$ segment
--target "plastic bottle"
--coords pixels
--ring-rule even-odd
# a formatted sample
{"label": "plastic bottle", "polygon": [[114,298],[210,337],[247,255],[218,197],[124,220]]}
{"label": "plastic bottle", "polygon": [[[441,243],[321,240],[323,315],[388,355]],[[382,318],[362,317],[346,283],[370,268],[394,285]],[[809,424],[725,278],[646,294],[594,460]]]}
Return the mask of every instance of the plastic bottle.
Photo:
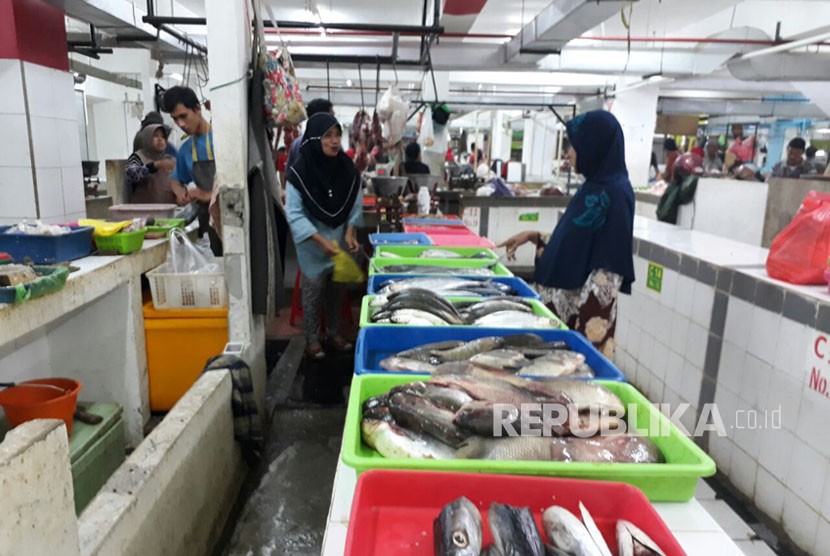
{"label": "plastic bottle", "polygon": [[420,187],[417,197],[418,213],[421,214],[429,214],[430,210],[430,205],[431,197],[427,186],[424,185]]}

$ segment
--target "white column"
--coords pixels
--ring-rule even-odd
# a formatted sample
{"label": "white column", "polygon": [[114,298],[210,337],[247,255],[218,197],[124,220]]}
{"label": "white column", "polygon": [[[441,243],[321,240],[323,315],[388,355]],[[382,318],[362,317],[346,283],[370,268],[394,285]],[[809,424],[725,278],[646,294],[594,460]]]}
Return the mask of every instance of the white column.
{"label": "white column", "polygon": [[252,314],[250,285],[249,204],[247,185],[248,135],[248,84],[246,78],[251,50],[251,13],[249,4],[224,0],[206,0],[210,82],[207,96],[211,99],[217,173],[219,183],[225,270],[229,294],[229,341],[242,344],[242,355],[251,368],[254,376],[254,387],[261,412],[264,406],[265,369],[264,348],[264,318]]}
{"label": "white column", "polygon": [[626,161],[631,183],[635,187],[648,185],[649,170],[656,120],[659,89],[659,84],[650,84],[618,93],[609,110],[618,118],[624,133]]}

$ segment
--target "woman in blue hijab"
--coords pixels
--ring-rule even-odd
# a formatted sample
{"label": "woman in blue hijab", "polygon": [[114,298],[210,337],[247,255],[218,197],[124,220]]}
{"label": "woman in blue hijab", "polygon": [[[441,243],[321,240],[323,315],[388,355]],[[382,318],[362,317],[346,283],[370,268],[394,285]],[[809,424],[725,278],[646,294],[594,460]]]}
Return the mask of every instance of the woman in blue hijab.
{"label": "woman in blue hijab", "polygon": [[635,201],[626,166],[623,132],[616,118],[607,111],[592,111],[576,117],[566,124],[571,147],[569,154],[572,167],[585,177],[585,181],[570,203],[551,236],[534,232],[526,232],[516,235],[500,245],[506,247],[508,258],[514,258],[517,246],[530,242],[537,244],[538,255],[534,279],[535,286],[548,306],[572,329],[582,333],[607,356],[613,355],[616,318],[616,302],[619,292],[630,293],[634,279],[633,256],[633,222]]}

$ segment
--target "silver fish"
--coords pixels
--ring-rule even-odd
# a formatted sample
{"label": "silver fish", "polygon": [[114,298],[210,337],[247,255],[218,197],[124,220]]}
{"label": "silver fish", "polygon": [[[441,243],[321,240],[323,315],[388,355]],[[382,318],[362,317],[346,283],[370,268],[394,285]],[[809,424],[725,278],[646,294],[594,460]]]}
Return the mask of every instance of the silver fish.
{"label": "silver fish", "polygon": [[602,553],[595,543],[589,532],[577,516],[561,506],[551,506],[544,511],[542,521],[545,533],[550,541],[558,548],[574,556],[602,556]]}
{"label": "silver fish", "polygon": [[532,514],[528,508],[517,508],[502,504],[491,504],[488,514],[489,525],[494,539],[494,544],[500,554],[507,556],[545,556],[545,550],[543,542],[537,528]]}
{"label": "silver fish", "polygon": [[437,266],[408,264],[403,264],[399,265],[388,265],[380,267],[375,266],[375,270],[379,273],[396,274],[432,274],[445,275],[468,276],[482,276],[489,277],[494,276],[494,271],[490,268],[486,267],[474,268],[458,268]]}
{"label": "silver fish", "polygon": [[579,503],[579,507],[583,523],[586,529],[592,538],[595,544],[599,550],[602,556],[612,556],[611,552],[607,544],[597,526],[593,518],[581,501]]}
{"label": "silver fish", "polygon": [[470,281],[458,278],[432,277],[427,278],[410,278],[392,282],[385,284],[378,293],[389,293],[401,291],[412,288],[425,289],[435,291],[467,286]]}
{"label": "silver fish", "polygon": [[393,312],[390,319],[393,323],[400,324],[421,325],[425,324],[435,326],[445,326],[450,324],[436,315],[425,311],[413,309],[401,309]]}
{"label": "silver fish", "polygon": [[529,362],[522,353],[514,350],[506,349],[498,349],[477,354],[469,359],[471,362],[484,365],[490,367],[505,369],[515,369],[525,365]]}
{"label": "silver fish", "polygon": [[464,342],[456,340],[449,340],[445,341],[437,342],[421,345],[402,351],[397,354],[400,357],[414,357],[423,354],[428,354],[432,351],[443,351],[455,348],[464,344]]}
{"label": "silver fish", "polygon": [[444,507],[433,523],[434,551],[435,556],[480,556],[482,545],[482,522],[480,513],[474,504],[466,498],[462,497],[444,506]]}
{"label": "silver fish", "polygon": [[657,545],[652,539],[632,523],[625,520],[618,520],[616,528],[619,556],[667,556]]}
{"label": "silver fish", "polygon": [[503,345],[505,339],[493,336],[476,339],[449,350],[436,351],[431,354],[439,361],[444,362],[459,361],[466,360],[480,353],[497,349]]}
{"label": "silver fish", "polygon": [[578,352],[567,350],[554,350],[549,353],[533,360],[533,362],[521,369],[520,374],[530,376],[542,376],[555,377],[569,375],[576,373],[585,364],[585,356]]}
{"label": "silver fish", "polygon": [[396,423],[410,431],[426,434],[450,446],[456,447],[465,441],[469,434],[461,430],[453,423],[454,412],[437,406],[425,398],[415,395],[403,393],[397,393],[389,397],[388,405]]}
{"label": "silver fish", "polygon": [[519,311],[509,310],[511,311],[501,311],[488,314],[476,319],[473,324],[480,327],[509,328],[560,328],[559,323],[547,317]]}
{"label": "silver fish", "polygon": [[658,448],[647,438],[621,434],[609,437],[580,438],[576,437],[517,437],[486,439],[478,437],[471,438],[455,452],[457,457],[467,459],[507,460],[518,461],[550,461],[592,463],[662,463],[664,459]]}
{"label": "silver fish", "polygon": [[438,385],[428,384],[424,396],[433,403],[439,407],[443,407],[455,412],[465,405],[473,401],[469,395],[459,390],[437,386]]}
{"label": "silver fish", "polygon": [[453,450],[440,442],[431,439],[423,435],[419,435],[406,430],[386,421],[371,419],[363,419],[361,423],[362,437],[365,443],[386,458],[401,459],[450,459],[454,457]]}
{"label": "silver fish", "polygon": [[429,363],[414,359],[399,357],[390,357],[381,361],[380,365],[383,369],[394,372],[432,373],[435,369],[435,366]]}
{"label": "silver fish", "polygon": [[418,258],[452,259],[457,259],[466,258],[465,256],[459,253],[452,251],[444,249],[436,249],[427,249],[421,252],[418,256]]}

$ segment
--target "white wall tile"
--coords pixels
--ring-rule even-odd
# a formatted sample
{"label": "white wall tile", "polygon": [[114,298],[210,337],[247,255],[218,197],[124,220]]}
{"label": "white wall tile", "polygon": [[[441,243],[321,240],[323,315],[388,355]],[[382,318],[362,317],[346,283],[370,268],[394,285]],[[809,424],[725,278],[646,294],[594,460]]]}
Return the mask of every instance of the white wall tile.
{"label": "white wall tile", "polygon": [[[753,355],[747,354],[744,364],[740,387],[738,390],[739,397],[746,401],[749,405],[757,409],[763,408],[766,403],[769,386],[770,377],[773,371],[772,367],[765,361],[759,359]],[[719,375],[724,372],[724,368],[720,368]]]}
{"label": "white wall tile", "polygon": [[34,163],[37,168],[61,168],[61,153],[58,134],[56,128],[57,120],[50,118],[32,116],[30,120],[32,139],[32,145],[34,152]]}
{"label": "white wall tile", "polygon": [[640,340],[639,357],[639,361],[642,366],[651,371],[653,367],[654,347],[655,339],[649,334],[644,332],[641,336]]}
{"label": "white wall tile", "polygon": [[64,207],[61,171],[60,169],[46,168],[38,168],[36,172],[38,199],[41,218],[52,218],[61,216],[65,214]]}
{"label": "white wall tile", "polygon": [[624,318],[620,318],[619,311],[615,323],[615,341],[618,348],[626,345],[627,335],[629,329],[630,323],[628,319]]}
{"label": "white wall tile", "polygon": [[61,167],[70,167],[79,166],[81,162],[80,138],[77,121],[73,120],[56,120],[55,124],[58,140],[58,144]]}
{"label": "white wall tile", "polygon": [[661,295],[659,301],[662,305],[674,311],[676,306],[676,296],[679,274],[675,271],[668,269],[664,269]]}
{"label": "white wall tile", "polygon": [[690,322],[688,318],[677,313],[674,313],[671,323],[671,333],[669,347],[674,351],[682,356],[685,355],[687,341]]}
{"label": "white wall tile", "polygon": [[716,463],[718,471],[728,475],[731,469],[731,458],[734,445],[728,437],[722,437],[713,433],[709,439],[709,454]]}
{"label": "white wall tile", "polygon": [[16,168],[6,167],[0,169],[0,217],[12,219],[18,221],[23,218],[36,218],[37,214],[36,209],[32,171],[30,167],[20,167]]}
{"label": "white wall tile", "polygon": [[55,74],[57,70],[23,61],[26,91],[30,116],[50,118],[57,118],[57,113],[53,91],[56,84]]}
{"label": "white wall tile", "polygon": [[778,326],[778,338],[774,360],[774,366],[791,374],[795,378],[799,378],[804,372],[805,361],[813,354],[812,343],[815,339],[816,332],[799,323],[783,317]]}
{"label": "white wall tile", "polygon": [[699,399],[703,372],[687,361],[684,367],[683,374],[679,393],[684,400],[690,403],[697,405]]}
{"label": "white wall tile", "polygon": [[733,451],[731,457],[731,466],[729,476],[732,483],[745,495],[750,498],[754,497],[756,474],[757,476],[757,464],[755,460],[741,449],[739,445]]}
{"label": "white wall tile", "polygon": [[715,404],[716,404],[728,436],[732,440],[734,440],[735,426],[735,418],[738,407],[738,399],[736,394],[720,384],[715,393]]}
{"label": "white wall tile", "polygon": [[795,431],[799,421],[799,412],[804,386],[782,371],[774,369],[770,375],[768,396],[766,400],[765,409],[772,410],[777,410],[780,406],[781,412],[781,418],[782,426],[788,430]]}
{"label": "white wall tile", "polygon": [[20,61],[13,59],[0,59],[0,98],[2,101],[0,104],[0,114],[12,114],[25,115],[26,112],[23,91]]}
{"label": "white wall tile", "polygon": [[795,443],[795,438],[791,432],[785,429],[773,429],[766,432],[762,438],[759,459],[759,463],[768,471],[780,481],[784,482],[786,480],[790,464],[792,451]]}
{"label": "white wall tile", "polygon": [[[828,426],[828,414],[830,414],[830,400],[809,388],[804,388],[799,407],[799,416],[795,430],[796,434],[825,457],[830,457],[830,426]],[[782,410],[782,420],[785,420]]]}
{"label": "white wall tile", "polygon": [[83,175],[81,166],[61,168],[62,186],[64,207],[64,211],[68,213],[85,212],[86,207],[83,184]]}
{"label": "white wall tile", "polygon": [[683,373],[685,362],[681,356],[670,350],[667,353],[667,359],[665,381],[666,385],[676,391],[680,390],[683,377]]}
{"label": "white wall tile", "polygon": [[766,361],[772,361],[775,356],[776,344],[778,340],[778,332],[781,320],[781,316],[756,306],[753,309],[747,347],[749,352],[755,355],[760,359]]}
{"label": "white wall tile", "polygon": [[665,382],[668,362],[668,358],[670,350],[666,345],[662,343],[659,338],[655,338],[653,349],[652,369],[654,373],[660,380]]}
{"label": "white wall tile", "polygon": [[31,166],[31,161],[28,126],[25,114],[0,114],[0,149],[0,171],[2,171],[2,167],[18,167]]}
{"label": "white wall tile", "polygon": [[74,121],[76,118],[76,109],[74,87],[74,78],[72,73],[54,70],[52,74],[53,90],[53,100],[55,104],[54,111],[55,117],[64,120],[69,120]]}
{"label": "white wall tile", "polygon": [[830,520],[830,481],[825,481],[825,487],[823,492],[822,501],[820,512],[824,519]]}
{"label": "white wall tile", "polygon": [[793,491],[813,509],[819,511],[821,507],[823,489],[829,465],[827,459],[809,446],[800,440],[796,438],[789,471],[786,483],[789,489]]}
{"label": "white wall tile", "polygon": [[697,368],[702,370],[704,365],[705,358],[708,341],[708,327],[705,328],[695,323],[690,323],[687,339],[685,353],[685,359]]}
{"label": "white wall tile", "polygon": [[752,317],[753,305],[735,297],[730,297],[728,305],[724,335],[724,339],[730,341],[740,348],[746,348],[748,343],[750,326]]}
{"label": "white wall tile", "polygon": [[734,440],[737,445],[752,458],[757,460],[759,456],[762,443],[767,430],[759,428],[758,421],[764,419],[754,410],[742,405],[741,412],[736,417]]}
{"label": "white wall tile", "polygon": [[782,523],[785,530],[796,544],[802,547],[807,547],[811,548],[817,534],[819,517],[817,513],[808,506],[795,494],[791,491],[787,491],[785,495],[783,512],[782,517]]}
{"label": "white wall tile", "polygon": [[746,351],[729,341],[723,341],[722,346],[718,374],[718,384],[726,386],[732,391],[737,393],[742,390],[744,370],[746,363]]}
{"label": "white wall tile", "polygon": [[714,288],[702,282],[694,282],[694,296],[690,316],[692,321],[708,329],[710,325],[711,319],[714,296]]}
{"label": "white wall tile", "polygon": [[680,275],[677,284],[675,304],[675,309],[677,313],[687,317],[691,316],[692,307],[694,300],[694,290],[696,281],[686,276]]}
{"label": "white wall tile", "polygon": [[814,543],[813,553],[818,554],[820,550],[827,550],[827,547],[830,546],[830,522],[820,518],[819,521],[816,539]]}
{"label": "white wall tile", "polygon": [[781,517],[783,509],[784,499],[786,489],[783,484],[767,471],[759,465],[757,475],[754,501],[760,509],[774,521],[779,521]]}
{"label": "white wall tile", "polygon": [[636,321],[631,321],[630,327],[628,332],[627,345],[628,351],[634,360],[638,362],[640,354],[640,347],[641,337],[643,333],[641,328],[636,323]]}

